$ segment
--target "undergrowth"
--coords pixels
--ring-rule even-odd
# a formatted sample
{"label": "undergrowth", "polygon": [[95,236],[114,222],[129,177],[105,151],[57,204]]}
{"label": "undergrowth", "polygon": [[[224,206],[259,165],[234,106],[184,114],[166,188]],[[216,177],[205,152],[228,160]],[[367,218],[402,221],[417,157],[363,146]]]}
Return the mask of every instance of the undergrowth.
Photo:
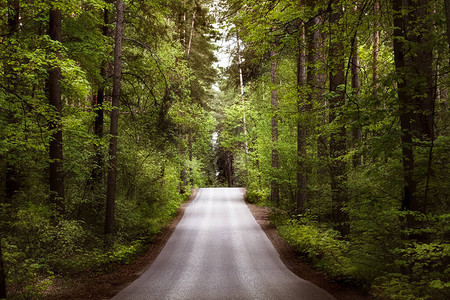
{"label": "undergrowth", "polygon": [[[92,276],[108,272],[118,265],[131,263],[138,255],[144,251],[162,229],[170,223],[181,204],[188,195],[184,195],[169,201],[153,202],[146,210],[142,207],[138,210],[133,209],[133,203],[125,203],[119,198],[119,216],[125,212],[130,218],[118,218],[117,233],[113,240],[107,239],[100,233],[92,231],[86,223],[79,221],[62,219],[56,222],[50,218],[46,218],[45,208],[41,206],[25,207],[18,215],[17,221],[12,225],[20,235],[16,238],[3,239],[2,244],[4,260],[7,272],[7,282],[9,289],[9,299],[35,299],[40,297],[53,282],[56,276],[66,278],[82,275]],[[27,236],[25,242],[23,236]]]}
{"label": "undergrowth", "polygon": [[[276,226],[281,237],[297,250],[301,256],[315,267],[325,271],[336,280],[359,286],[369,290],[372,295],[390,299],[450,299],[450,243],[443,237],[438,237],[432,241],[420,242],[412,239],[404,240],[399,239],[393,242],[397,245],[389,250],[376,245],[383,245],[384,243],[373,240],[371,244],[356,236],[342,238],[337,231],[315,221],[305,218],[300,221],[279,210],[274,210],[271,215],[271,222]],[[438,220],[441,224],[445,223],[442,218],[448,223],[449,216],[441,216]],[[390,239],[396,239],[392,235]]]}

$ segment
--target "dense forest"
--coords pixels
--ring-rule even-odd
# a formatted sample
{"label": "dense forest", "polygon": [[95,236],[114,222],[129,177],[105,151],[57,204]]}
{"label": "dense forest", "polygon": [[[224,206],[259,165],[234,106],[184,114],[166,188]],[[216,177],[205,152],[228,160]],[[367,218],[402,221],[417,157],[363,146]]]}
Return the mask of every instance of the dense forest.
{"label": "dense forest", "polygon": [[208,11],[208,4],[189,1],[46,1],[1,1],[0,115],[1,129],[0,149],[2,189],[0,211],[1,229],[0,298],[18,296],[28,298],[38,297],[51,283],[53,277],[75,274],[86,268],[108,269],[111,265],[129,261],[149,242],[172,217],[193,186],[214,185],[214,153],[211,142],[211,135],[215,129],[215,121],[210,111],[211,88],[217,73],[213,67],[215,31],[211,28],[214,19]]}
{"label": "dense forest", "polygon": [[[450,84],[450,1],[420,0],[218,0],[66,0],[60,1],[0,0],[0,167],[0,298],[38,299],[57,277],[69,277],[89,269],[104,273],[120,263],[128,263],[148,245],[175,214],[180,204],[187,199],[193,187],[216,186],[245,186],[249,201],[272,207],[271,222],[303,258],[337,280],[366,288],[372,295],[395,299],[447,299],[450,295],[450,182],[449,178],[450,144],[448,96]],[[229,67],[217,67],[215,53],[222,38],[228,46]]]}
{"label": "dense forest", "polygon": [[268,203],[277,208],[272,215],[272,222],[278,227],[279,233],[309,261],[340,280],[353,282],[370,289],[375,295],[398,299],[448,299],[450,295],[450,280],[449,129],[448,89],[449,80],[450,8],[449,1],[416,0],[314,1],[243,1],[229,1],[226,13],[230,37],[235,41],[233,65],[225,71],[220,96],[228,106],[219,124],[219,144],[231,165],[224,169],[228,183],[245,186],[249,201]]}

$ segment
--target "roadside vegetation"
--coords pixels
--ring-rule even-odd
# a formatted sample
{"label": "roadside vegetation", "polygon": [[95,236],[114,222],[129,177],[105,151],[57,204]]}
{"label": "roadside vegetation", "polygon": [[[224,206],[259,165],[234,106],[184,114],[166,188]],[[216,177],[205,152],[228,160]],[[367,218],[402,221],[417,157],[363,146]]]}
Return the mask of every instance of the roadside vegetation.
{"label": "roadside vegetation", "polygon": [[395,299],[448,299],[450,295],[450,214],[448,81],[450,34],[447,27],[450,21],[448,1],[386,1],[380,0],[358,1],[278,1],[228,0],[224,15],[230,42],[233,46],[233,63],[225,72],[220,96],[228,106],[219,122],[218,141],[224,155],[224,182],[246,187],[249,201],[274,207],[272,219],[280,234],[306,259],[338,280],[363,287],[373,295]]}
{"label": "roadside vegetation", "polygon": [[0,1],[0,181],[0,299],[37,299],[52,284],[55,278],[108,272],[117,264],[128,263],[145,248],[174,216],[181,203],[188,198],[192,187],[215,184],[211,137],[216,125],[209,106],[212,98],[211,86],[215,79],[213,44],[216,34],[211,25],[214,20],[208,8],[209,2],[179,1],[33,1]]}

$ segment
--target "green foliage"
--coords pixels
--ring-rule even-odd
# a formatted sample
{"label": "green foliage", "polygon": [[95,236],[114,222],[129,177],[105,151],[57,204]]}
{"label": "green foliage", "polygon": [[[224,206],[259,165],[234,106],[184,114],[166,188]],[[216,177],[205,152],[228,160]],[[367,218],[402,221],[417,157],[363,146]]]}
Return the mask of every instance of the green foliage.
{"label": "green foliage", "polygon": [[[271,220],[277,227],[279,234],[285,239],[307,260],[317,267],[324,270],[337,279],[359,284],[369,287],[373,285],[373,292],[378,296],[387,297],[395,299],[446,299],[449,294],[449,277],[450,245],[444,241],[422,242],[411,242],[403,246],[383,249],[376,244],[370,248],[367,242],[359,244],[357,239],[350,241],[342,240],[337,232],[322,226],[316,222],[307,218],[300,221],[291,218],[279,212],[272,213]],[[381,266],[380,261],[384,262]]]}
{"label": "green foliage", "polygon": [[[420,243],[416,242],[412,242],[401,248],[398,248],[393,251],[399,258],[393,262],[393,266],[396,271],[387,274],[377,279],[377,283],[381,296],[392,295],[396,295],[394,299],[447,299],[450,294],[450,270],[449,266],[450,256],[450,244],[442,242]],[[410,270],[407,274],[401,270]]]}
{"label": "green foliage", "polygon": [[[375,294],[394,299],[448,299],[448,229],[449,170],[448,85],[448,46],[446,31],[445,8],[442,1],[426,0],[426,7],[410,6],[401,13],[407,19],[403,36],[394,36],[392,3],[379,1],[379,7],[374,6],[375,1],[360,3],[356,10],[354,1],[238,1],[226,1],[230,43],[235,44],[235,32],[239,33],[243,63],[239,66],[235,48],[230,51],[234,56],[232,64],[224,73],[220,96],[226,104],[219,119],[218,142],[233,154],[234,181],[246,187],[249,201],[268,206],[272,181],[278,182],[281,202],[272,218],[282,236],[312,263],[336,277],[365,287]],[[407,60],[403,69],[396,66],[393,39],[405,43]],[[407,176],[416,186],[415,194],[410,197],[417,200],[415,211],[409,211],[406,194]],[[302,49],[306,52],[306,78],[297,82],[297,60]],[[349,233],[341,237],[334,231],[343,225],[338,214],[348,216]],[[409,85],[405,91],[410,98],[407,106],[402,107],[398,86],[407,81]],[[331,79],[342,69],[345,78],[333,92],[329,90]],[[272,50],[277,54],[277,81],[271,82]],[[239,98],[239,67],[242,71],[245,89],[244,106]],[[246,113],[248,154],[244,153],[242,117]],[[273,142],[271,122],[275,115],[278,119],[278,142]],[[337,161],[342,165],[339,176],[331,179],[331,165]],[[278,151],[278,169],[272,169],[272,148]],[[413,64],[425,55],[432,50],[432,62]],[[430,136],[420,136],[425,123],[434,128]],[[299,193],[304,197],[304,212],[299,213],[297,204]],[[360,87],[353,81],[356,54]],[[302,191],[297,181],[299,175],[306,177],[306,188]],[[271,92],[277,90],[278,102],[275,110],[271,101]],[[341,149],[336,149],[331,136],[344,142]],[[414,159],[413,171],[406,171],[404,165]],[[345,97],[337,108],[332,101],[341,95]],[[411,130],[405,130],[405,115],[410,118]],[[432,89],[437,88],[430,101],[424,98]],[[342,55],[335,55],[336,44],[342,47]],[[413,136],[412,142],[404,142],[407,132]],[[330,22],[335,13],[340,13],[338,22]],[[298,136],[303,133],[307,137],[298,145]],[[374,36],[380,37],[375,54]],[[337,181],[343,183],[337,188],[331,184]],[[432,74],[427,72],[428,63],[432,65]],[[299,34],[306,30],[304,40]],[[338,189],[343,192],[336,197]]]}
{"label": "green foliage", "polygon": [[362,278],[356,278],[356,267],[348,255],[351,245],[348,241],[340,239],[339,232],[332,229],[320,228],[316,222],[301,222],[297,220],[284,217],[281,218],[275,214],[271,216],[272,222],[276,224],[279,234],[307,260],[315,266],[324,270],[335,278],[339,280],[352,282],[361,281]]}
{"label": "green foliage", "polygon": [[[180,196],[180,174],[182,166],[192,170],[187,172],[195,187],[215,183],[214,154],[211,138],[216,124],[208,105],[212,99],[211,86],[215,79],[212,22],[207,4],[189,7],[180,1],[142,1],[126,3],[121,104],[120,108],[117,191],[115,234],[107,240],[103,235],[105,212],[106,176],[108,169],[108,136],[114,41],[114,5],[111,1],[95,0],[72,1],[19,1],[20,22],[15,26],[7,19],[15,13],[14,1],[4,1],[0,4],[2,41],[0,49],[0,182],[12,184],[12,195],[3,186],[0,191],[0,234],[8,281],[8,296],[20,298],[39,298],[52,283],[53,276],[71,276],[85,271],[104,272],[118,264],[131,262],[171,220],[189,193],[190,184]],[[61,123],[63,136],[64,211],[59,211],[49,203],[49,145],[54,131],[49,131],[49,124],[55,120]],[[48,73],[52,67],[61,68],[62,118],[48,102]],[[190,17],[196,8],[196,20],[189,62],[186,56],[186,45],[181,39],[183,28],[189,28],[191,21],[172,17],[184,12]],[[61,42],[54,42],[48,34],[50,8],[62,10]],[[97,106],[99,87],[105,95],[102,107]],[[102,110],[104,114],[101,125],[97,116]],[[188,148],[188,135],[193,139]]]}
{"label": "green foliage", "polygon": [[26,257],[24,253],[20,251],[16,245],[6,243],[2,246],[4,251],[3,256],[4,256],[5,266],[8,270],[7,277],[7,283],[10,287],[10,294],[20,294],[25,299],[33,299],[38,297],[52,284],[53,274],[46,265],[32,259]]}

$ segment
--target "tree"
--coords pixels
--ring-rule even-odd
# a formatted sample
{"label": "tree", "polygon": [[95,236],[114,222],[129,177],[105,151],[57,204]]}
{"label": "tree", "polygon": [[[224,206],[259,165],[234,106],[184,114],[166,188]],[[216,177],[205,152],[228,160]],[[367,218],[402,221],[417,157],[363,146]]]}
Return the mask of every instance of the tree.
{"label": "tree", "polygon": [[[278,107],[277,90],[276,86],[277,82],[277,54],[276,50],[272,50],[270,54],[271,60],[271,68],[270,70],[272,87],[271,90],[271,98],[272,112],[273,114],[271,120],[272,144],[272,164],[271,164],[273,172],[275,173],[271,181],[271,191],[270,198],[272,202],[277,206],[279,205],[279,193],[278,176],[277,172],[279,167],[278,140],[278,112],[277,114]],[[274,27],[271,31],[275,31]]]}
{"label": "tree", "polygon": [[[50,130],[52,133],[49,150],[50,160],[50,171],[49,175],[50,187],[50,202],[56,205],[58,210],[63,213],[64,209],[64,181],[63,158],[63,136],[61,119],[62,115],[61,82],[61,68],[58,66],[54,66],[49,70],[48,89],[48,96],[50,105],[55,109],[55,115],[49,125]],[[53,7],[50,11],[49,34],[51,39],[58,42],[61,42],[61,10],[57,8]],[[56,57],[59,57],[58,50],[54,49],[54,53]]]}
{"label": "tree", "polygon": [[[343,236],[349,234],[348,214],[344,211],[348,197],[346,185],[347,178],[346,169],[346,163],[341,158],[346,152],[346,131],[345,126],[338,121],[339,112],[345,101],[343,90],[345,83],[344,60],[344,48],[343,43],[339,35],[337,26],[342,15],[342,12],[338,5],[331,7],[335,11],[330,12],[330,23],[334,28],[331,34],[330,51],[330,60],[331,68],[329,78],[330,105],[329,120],[333,127],[330,137],[330,156],[331,160],[330,165],[332,209],[333,220],[335,223],[335,229],[339,231]],[[333,3],[338,4],[338,2]]]}
{"label": "tree", "polygon": [[[433,59],[429,41],[429,25],[426,17],[428,6],[428,1],[413,1],[415,5],[407,5],[402,1],[397,0],[393,2],[394,26],[394,55],[397,80],[397,87],[401,136],[401,141],[403,168],[403,193],[402,208],[407,211],[419,211],[423,209],[418,201],[417,188],[417,181],[415,174],[414,138],[424,141],[433,139],[432,134],[431,110],[434,94],[432,64]],[[417,223],[410,215],[407,219],[408,226],[413,226]]]}
{"label": "tree", "polygon": [[116,0],[116,22],[115,37],[114,60],[113,83],[112,106],[112,110],[110,116],[111,121],[110,128],[109,164],[107,183],[106,208],[105,221],[105,234],[108,235],[114,233],[115,209],[116,183],[117,173],[117,138],[118,132],[119,110],[121,91],[122,61],[122,45],[124,25],[124,4],[123,0]]}
{"label": "tree", "polygon": [[373,34],[373,48],[372,75],[372,79],[374,87],[373,89],[373,93],[374,97],[377,97],[378,93],[379,83],[378,65],[379,55],[379,44],[380,32],[378,28],[379,27],[379,23],[378,19],[379,15],[379,2],[380,1],[376,0],[374,2],[374,9],[373,7],[374,12],[375,20],[374,24],[375,30]]}
{"label": "tree", "polygon": [[[95,99],[96,99],[94,107],[96,113],[94,127],[94,132],[99,139],[103,138],[104,126],[104,112],[103,105],[105,96],[106,74],[107,62],[105,61],[101,63],[100,72],[100,76],[103,81],[104,82],[100,82]],[[106,7],[103,11],[103,20],[104,24],[102,26],[102,33],[105,37],[109,35],[108,25],[109,21],[109,11]],[[102,158],[100,153],[97,158],[98,169],[101,169],[102,165]],[[99,177],[98,173],[95,177]]]}
{"label": "tree", "polygon": [[243,104],[243,114],[242,118],[243,126],[244,146],[244,150],[246,157],[246,162],[248,159],[248,151],[247,130],[246,117],[245,108],[245,104],[244,83],[243,79],[242,62],[242,58],[239,39],[238,29],[236,29],[236,45],[238,58],[239,74],[240,91],[242,106]]}
{"label": "tree", "polygon": [[[197,5],[194,1],[193,6],[193,12],[191,24],[190,28],[189,41],[188,46],[186,52],[186,57],[189,64],[191,50],[193,39],[195,27],[196,9],[196,5]],[[193,138],[192,133],[189,129],[188,132],[188,153],[190,165],[189,170],[189,180],[192,187],[194,184],[193,171],[192,167],[193,157],[192,148]],[[191,88],[192,90],[192,85]]]}
{"label": "tree", "polygon": [[[312,100],[306,98],[304,91],[306,87],[307,80],[306,65],[306,53],[305,48],[306,43],[309,45],[313,45],[313,41],[309,40],[306,42],[305,33],[305,25],[303,22],[299,22],[298,30],[299,34],[298,43],[297,68],[297,105],[298,109],[297,134],[297,154],[298,158],[297,175],[297,214],[303,214],[305,210],[305,204],[307,201],[307,174],[305,159],[306,161],[307,149],[307,130],[308,126],[306,118],[301,118],[302,115],[306,116],[309,112],[311,108],[311,104],[306,102]],[[311,47],[308,52],[310,59],[312,56],[311,52]],[[311,84],[311,70],[308,74]]]}
{"label": "tree", "polygon": [[[358,98],[360,94],[361,83],[360,76],[359,50],[358,49],[359,45],[358,40],[358,33],[356,29],[352,40],[351,59],[351,85],[353,101],[356,105],[356,111],[355,116],[352,120],[356,123],[352,131],[352,143],[355,148],[360,145],[361,139],[361,133],[362,129],[360,124],[359,111],[359,104]],[[353,156],[353,167],[361,166],[361,156],[358,150]],[[355,6],[353,11],[357,12],[358,8],[359,7]]]}

